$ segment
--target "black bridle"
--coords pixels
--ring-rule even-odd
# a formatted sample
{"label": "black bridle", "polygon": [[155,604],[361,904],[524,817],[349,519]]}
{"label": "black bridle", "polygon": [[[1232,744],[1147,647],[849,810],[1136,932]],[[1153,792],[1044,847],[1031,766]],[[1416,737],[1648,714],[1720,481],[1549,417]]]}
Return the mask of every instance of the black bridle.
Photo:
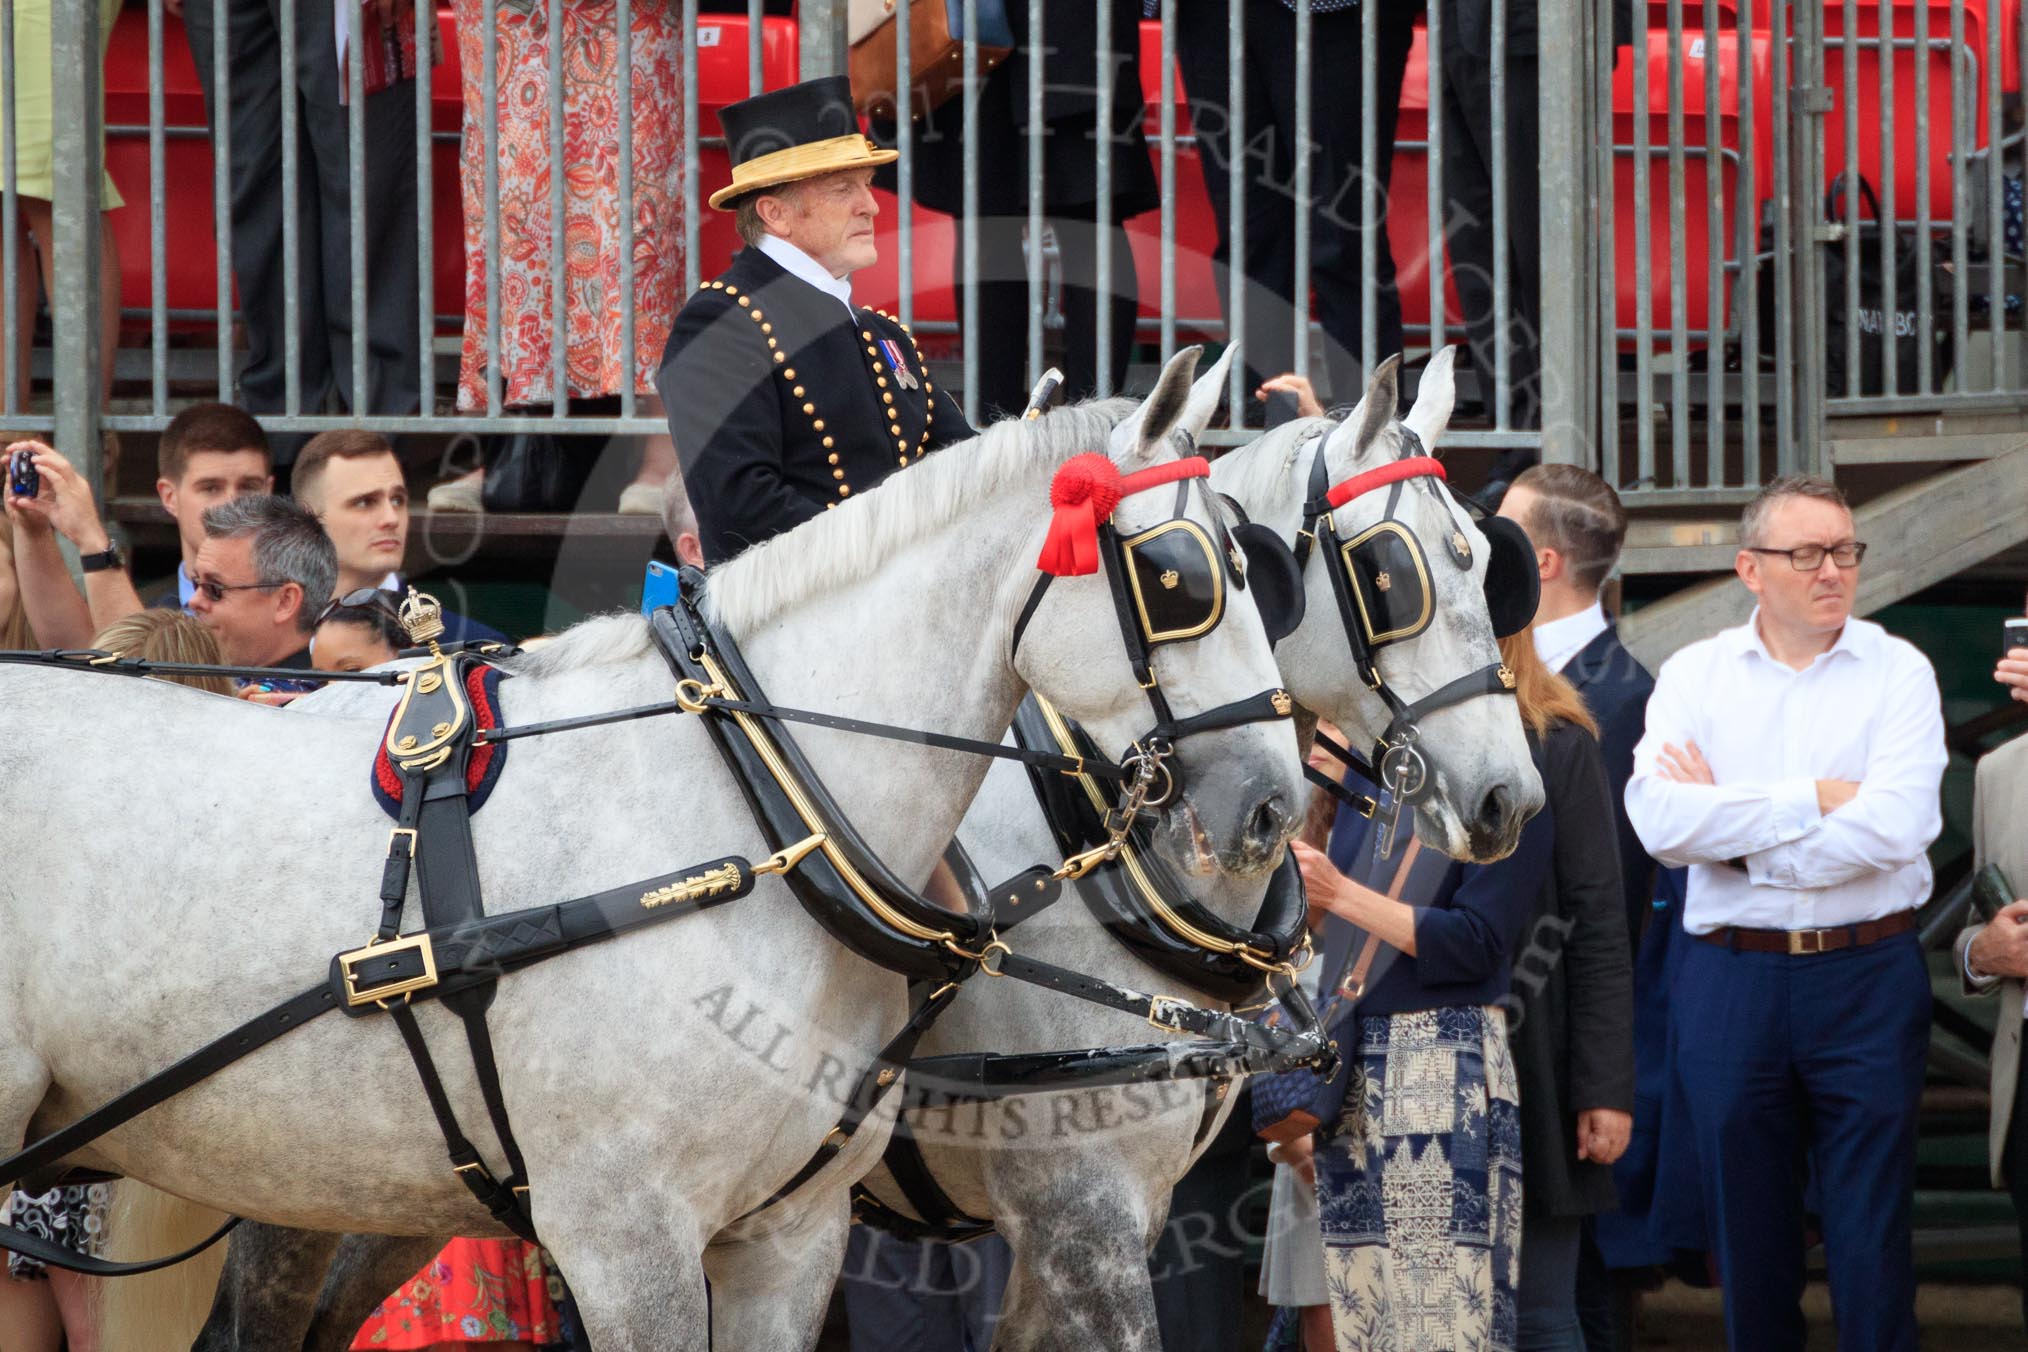
{"label": "black bridle", "polygon": [[[1106,575],[1121,638],[1137,685],[1148,701],[1155,723],[1130,743],[1120,767],[1153,766],[1162,776],[1161,792],[1150,792],[1138,807],[1155,808],[1169,801],[1178,785],[1167,763],[1182,737],[1254,723],[1277,721],[1293,715],[1293,699],[1278,687],[1179,718],[1168,700],[1153,667],[1154,649],[1164,644],[1201,638],[1223,620],[1223,588],[1245,589],[1244,556],[1234,544],[1215,505],[1211,510],[1219,538],[1216,542],[1185,515],[1193,483],[1208,478],[1209,464],[1194,455],[1176,463],[1184,473],[1162,481],[1178,485],[1172,517],[1127,539],[1122,537],[1109,512],[1095,526],[1100,571]],[[1176,577],[1176,587],[1195,588],[1207,597],[1202,622],[1159,629],[1151,619],[1136,550],[1152,538],[1172,529],[1183,530],[1203,546],[1203,560],[1187,567],[1203,570],[1197,577],[1180,567],[1162,578]],[[1012,628],[1009,661],[1014,659],[1029,624],[1058,574],[1045,567],[1039,574]],[[1111,842],[1115,852],[1132,818],[1128,816]],[[1138,490],[1131,475],[1120,480],[1126,495]]]}
{"label": "black bridle", "polygon": [[[1333,485],[1329,480],[1325,437],[1317,438],[1303,518],[1293,549],[1300,569],[1316,551],[1329,561],[1327,570],[1356,672],[1390,709],[1390,721],[1376,738],[1369,758],[1362,758],[1324,735],[1317,740],[1382,791],[1390,815],[1382,825],[1382,856],[1390,852],[1400,809],[1422,803],[1434,789],[1434,777],[1419,745],[1418,722],[1433,712],[1485,695],[1514,695],[1517,680],[1504,662],[1495,662],[1461,675],[1414,701],[1404,699],[1383,676],[1376,660],[1381,647],[1418,635],[1430,622],[1426,612],[1418,625],[1394,632],[1378,631],[1358,589],[1351,550],[1375,532],[1371,529],[1348,543],[1339,538],[1334,511],[1382,487],[1391,489],[1380,526],[1392,525],[1412,551],[1427,587],[1427,551],[1411,527],[1395,514],[1406,490],[1418,480],[1434,494],[1449,492],[1436,486],[1446,479],[1440,462],[1424,454],[1419,436],[1405,425],[1397,425],[1405,453],[1393,461]],[[1308,777],[1370,816],[1375,805],[1306,766]],[[1472,562],[1469,540],[1455,530],[1444,551],[1456,567],[1468,570]],[[1498,580],[1501,587],[1540,586],[1532,570],[1509,570]],[[1489,567],[1489,592],[1493,583],[1491,570],[1502,552],[1497,543]],[[1503,637],[1525,626],[1525,617],[1519,625],[1498,634]],[[1532,599],[1525,608],[1532,617]]]}

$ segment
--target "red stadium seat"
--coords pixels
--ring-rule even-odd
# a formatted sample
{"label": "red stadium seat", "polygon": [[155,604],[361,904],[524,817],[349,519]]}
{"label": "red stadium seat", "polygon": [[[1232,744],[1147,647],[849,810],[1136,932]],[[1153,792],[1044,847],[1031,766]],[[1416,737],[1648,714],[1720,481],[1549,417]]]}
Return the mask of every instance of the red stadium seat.
{"label": "red stadium seat", "polygon": [[[1919,209],[1916,180],[1917,166],[1926,153],[1931,180],[1928,207],[1932,219],[1948,220],[1952,214],[1951,178],[1955,140],[1975,149],[1987,145],[1985,72],[1987,67],[1987,22],[1998,16],[2003,89],[2019,88],[2018,9],[2015,0],[2001,0],[2001,13],[1993,16],[1986,0],[1964,0],[1964,44],[1952,53],[1948,3],[1929,6],[1927,71],[1929,82],[1927,140],[1918,141],[1915,124],[1915,79],[1918,57],[1913,48],[1916,6],[1906,0],[1896,0],[1891,13],[1898,43],[1892,62],[1894,117],[1895,215],[1911,221]],[[1882,7],[1874,0],[1858,7],[1856,29],[1859,171],[1879,188],[1882,182],[1881,66],[1879,41]],[[1822,121],[1827,183],[1843,175],[1849,163],[1844,130],[1847,102],[1856,92],[1848,89],[1844,5],[1833,3],[1826,8],[1825,84],[1835,93],[1836,105]],[[1953,127],[1951,86],[1953,64],[1970,111],[1969,126]]]}
{"label": "red stadium seat", "polygon": [[[1647,33],[1650,218],[1646,226],[1651,261],[1650,320],[1663,342],[1672,323],[1670,240],[1671,220],[1680,220],[1684,243],[1685,327],[1694,332],[1723,330],[1728,321],[1736,275],[1721,270],[1722,310],[1711,313],[1708,287],[1711,273],[1740,260],[1752,237],[1739,239],[1738,205],[1744,156],[1756,157],[1755,206],[1772,195],[1771,154],[1766,147],[1749,144],[1742,138],[1739,45],[1736,33],[1722,40],[1715,51],[1719,90],[1716,107],[1706,102],[1707,42],[1701,33],[1685,35],[1683,58],[1684,190],[1680,206],[1671,190],[1668,161],[1668,33]],[[1635,283],[1635,246],[1643,226],[1634,216],[1636,107],[1630,61],[1616,68],[1613,93],[1615,160],[1614,221],[1618,327],[1636,327],[1639,296]],[[1754,35],[1744,75],[1751,83],[1757,120],[1770,105],[1772,42],[1766,36]],[[1721,236],[1713,240],[1705,207],[1715,194],[1721,205]],[[1715,170],[1704,155],[1714,124],[1721,157]],[[1755,230],[1756,209],[1744,229]]]}

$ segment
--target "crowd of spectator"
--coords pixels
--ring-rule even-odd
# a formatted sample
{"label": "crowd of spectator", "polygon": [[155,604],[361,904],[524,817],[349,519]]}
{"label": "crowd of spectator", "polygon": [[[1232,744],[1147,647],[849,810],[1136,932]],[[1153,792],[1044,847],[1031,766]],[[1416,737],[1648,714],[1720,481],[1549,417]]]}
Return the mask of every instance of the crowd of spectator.
{"label": "crowd of spectator", "polygon": [[[123,657],[247,669],[235,674],[192,674],[168,678],[215,695],[281,706],[319,685],[318,672],[355,671],[391,661],[411,645],[398,617],[409,525],[406,477],[388,442],[370,431],[340,430],[313,437],[297,455],[293,497],[274,494],[268,441],[257,419],[238,407],[208,403],[184,410],[165,431],[158,447],[158,496],[178,530],[176,576],[152,601],[144,601],[99,515],[89,486],[66,457],[44,442],[15,441],[3,456],[24,455],[35,468],[35,493],[5,492],[0,528],[0,648],[87,648]],[[519,1241],[459,1241],[389,1300],[360,1333],[359,1347],[428,1347],[469,1334],[473,1310],[484,1310],[487,1341],[505,1347],[568,1346],[567,1301],[540,1251]],[[0,1344],[13,1352],[93,1352],[99,1347],[96,1281],[13,1256],[10,1281],[0,1281]],[[10,1223],[96,1256],[104,1242],[111,1191],[136,1185],[100,1183],[11,1195],[6,1206]],[[447,610],[445,642],[501,640],[499,632]],[[58,541],[67,540],[85,562],[81,587],[69,574]]]}

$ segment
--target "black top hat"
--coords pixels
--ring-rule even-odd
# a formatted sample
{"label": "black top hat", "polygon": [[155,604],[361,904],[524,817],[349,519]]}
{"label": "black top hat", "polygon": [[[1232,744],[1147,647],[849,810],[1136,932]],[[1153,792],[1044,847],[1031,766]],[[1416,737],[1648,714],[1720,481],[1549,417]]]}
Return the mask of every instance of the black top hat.
{"label": "black top hat", "polygon": [[759,190],[846,169],[878,167],[896,160],[896,151],[881,149],[861,134],[847,76],[827,76],[768,92],[725,106],[719,113],[733,168],[732,183],[710,195],[709,204],[723,210],[733,200]]}

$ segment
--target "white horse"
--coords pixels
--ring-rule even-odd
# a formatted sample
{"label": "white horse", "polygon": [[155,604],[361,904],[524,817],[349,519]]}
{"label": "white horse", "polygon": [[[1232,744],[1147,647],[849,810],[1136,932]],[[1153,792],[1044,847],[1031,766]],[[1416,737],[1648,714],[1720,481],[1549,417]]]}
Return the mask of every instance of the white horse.
{"label": "white horse", "polygon": [[[909,1121],[933,1178],[967,1215],[994,1220],[1016,1255],[995,1342],[996,1349],[1160,1349],[1147,1257],[1165,1223],[1172,1189],[1193,1160],[1212,1085],[1181,1081],[1123,1088],[1090,1089],[909,1111]],[[1506,855],[1543,798],[1514,700],[1488,696],[1424,716],[1420,744],[1437,771],[1437,790],[1418,812],[1418,835],[1456,857],[1488,860]],[[1398,514],[1429,547],[1435,616],[1425,633],[1382,650],[1378,660],[1387,682],[1409,701],[1500,659],[1482,590],[1490,550],[1468,517],[1446,495],[1404,493]],[[1395,362],[1377,371],[1362,403],[1342,422],[1304,419],[1219,459],[1213,481],[1253,519],[1291,541],[1299,528],[1313,456],[1324,455],[1332,483],[1401,455]],[[919,1055],[988,1049],[1011,1052],[1147,1043],[1150,1029],[1137,1019],[1007,980],[974,983],[923,1040]],[[1355,748],[1369,743],[1389,721],[1390,711],[1356,674],[1326,569],[1338,561],[1316,554],[1305,569],[1307,602],[1302,623],[1275,648],[1284,684],[1304,707],[1338,724]],[[1073,895],[1012,932],[1023,952],[1139,990],[1168,991],[1205,1003],[1118,944]],[[996,765],[960,829],[960,839],[983,870],[994,878],[1051,849],[1053,840],[1023,769]],[[1431,361],[1405,424],[1429,447],[1437,446],[1452,411],[1451,349]],[[1194,898],[1222,918],[1245,929],[1262,906],[1263,880],[1212,874],[1188,879]],[[1386,492],[1345,503],[1334,518],[1345,540],[1381,517]],[[1475,543],[1470,571],[1444,566],[1440,541],[1460,529]],[[882,1202],[911,1217],[915,1211],[882,1166],[866,1181]],[[1219,1105],[1206,1141],[1232,1105],[1229,1097]]]}
{"label": "white horse", "polygon": [[[750,1215],[809,1158],[839,1117],[838,1095],[904,1017],[903,981],[849,953],[806,916],[783,885],[771,879],[739,903],[538,964],[504,980],[491,1014],[508,1105],[529,1164],[534,1217],[573,1285],[599,1350],[808,1347],[846,1239],[846,1186],[878,1157],[888,1122],[871,1120],[813,1185],[756,1218]],[[298,988],[371,930],[387,823],[364,784],[382,720],[321,718],[212,701],[170,686],[32,668],[0,670],[0,703],[34,716],[0,750],[0,812],[17,827],[0,895],[0,1140],[40,1137]],[[1084,407],[997,427],[715,572],[705,601],[777,701],[994,739],[1030,687],[1078,719],[1116,756],[1148,723],[1103,577],[1064,578],[1050,591],[1011,660],[1010,631],[1030,587],[1052,473],[1073,453],[1105,447],[1123,469],[1161,461],[1187,394],[1196,351],[1180,354],[1132,416]],[[446,1167],[441,1139],[393,1029],[327,1016],[116,1130],[72,1158],[232,1212],[296,1228],[402,1234],[500,1234]],[[759,859],[769,850],[696,719],[671,717],[522,741],[473,828],[489,911],[555,902],[735,851]],[[976,757],[813,730],[798,740],[873,849],[903,878],[926,879],[984,776]],[[1301,798],[1292,728],[1255,724],[1190,738],[1177,752],[1182,798],[1231,872],[1261,873],[1277,859]],[[505,701],[516,723],[618,708],[666,697],[670,676],[638,617],[591,620],[518,664]],[[1273,686],[1278,676],[1251,600],[1235,595],[1217,631],[1154,659],[1179,713],[1218,705]],[[454,1018],[429,1007],[419,1011],[462,1122],[486,1121]],[[1120,525],[1142,529],[1170,516],[1172,495],[1150,492],[1120,504]]]}

